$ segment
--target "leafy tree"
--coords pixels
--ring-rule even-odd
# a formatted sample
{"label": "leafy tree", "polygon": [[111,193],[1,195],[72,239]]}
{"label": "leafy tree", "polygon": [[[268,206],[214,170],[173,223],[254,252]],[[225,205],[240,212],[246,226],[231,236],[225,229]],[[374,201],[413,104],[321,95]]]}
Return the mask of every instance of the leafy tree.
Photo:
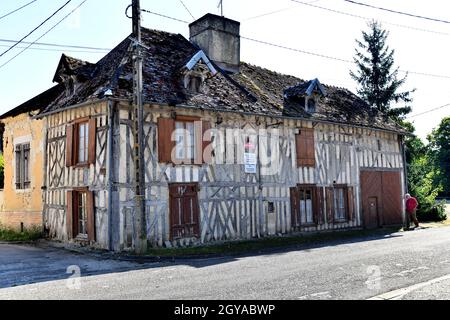
{"label": "leafy tree", "polygon": [[[356,72],[350,71],[350,76],[359,84],[358,93],[362,99],[366,101],[371,106],[383,112],[396,119],[411,112],[411,107],[407,104],[412,102],[411,93],[416,90],[406,91],[400,91],[400,87],[406,82],[407,76],[398,79],[399,68],[394,68],[394,51],[387,46],[386,41],[389,33],[376,21],[368,23],[369,31],[362,31],[362,41],[356,40],[357,46],[354,59],[357,68]],[[393,102],[397,103],[404,102],[406,106],[397,108],[392,107]]]}
{"label": "leafy tree", "polygon": [[[421,139],[413,135],[406,137],[405,145],[406,147],[406,157],[408,173],[408,189],[411,194],[418,199],[419,207],[417,212],[419,220],[423,221],[436,220],[446,220],[445,208],[443,203],[439,203],[435,200],[439,193],[443,190],[442,183],[436,178],[440,176],[440,170],[434,165],[432,155],[430,151],[430,145],[425,145]],[[410,122],[400,122],[404,128],[412,134],[415,132],[415,128]]]}
{"label": "leafy tree", "polygon": [[430,144],[430,154],[433,162],[436,167],[439,168],[439,173],[436,178],[436,182],[443,185],[444,188],[442,194],[446,196],[450,196],[450,117],[447,117],[442,120],[440,124],[428,137]]}

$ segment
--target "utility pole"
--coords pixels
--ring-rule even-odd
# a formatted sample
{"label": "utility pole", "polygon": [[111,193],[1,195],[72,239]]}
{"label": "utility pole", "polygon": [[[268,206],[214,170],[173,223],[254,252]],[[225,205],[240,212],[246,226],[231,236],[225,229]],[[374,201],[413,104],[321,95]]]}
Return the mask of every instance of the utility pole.
{"label": "utility pole", "polygon": [[137,253],[145,253],[147,249],[147,240],[145,198],[145,178],[144,145],[143,141],[144,137],[143,127],[144,123],[143,100],[142,96],[143,86],[143,62],[141,40],[142,42],[141,31],[141,17],[140,0],[132,0],[132,10],[133,32],[134,41],[133,60],[134,71],[133,74],[133,92],[134,122],[133,128],[134,138],[134,154],[135,176],[135,201],[136,201],[134,222],[135,226],[134,239],[135,237],[135,249]]}

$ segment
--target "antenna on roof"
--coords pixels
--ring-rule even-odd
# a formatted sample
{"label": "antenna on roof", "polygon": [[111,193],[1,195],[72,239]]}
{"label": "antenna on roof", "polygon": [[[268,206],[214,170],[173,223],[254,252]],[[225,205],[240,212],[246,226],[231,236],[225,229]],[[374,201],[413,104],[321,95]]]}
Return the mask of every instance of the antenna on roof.
{"label": "antenna on roof", "polygon": [[223,0],[220,0],[217,7],[218,8],[220,7],[221,16],[223,17],[224,16],[223,13]]}

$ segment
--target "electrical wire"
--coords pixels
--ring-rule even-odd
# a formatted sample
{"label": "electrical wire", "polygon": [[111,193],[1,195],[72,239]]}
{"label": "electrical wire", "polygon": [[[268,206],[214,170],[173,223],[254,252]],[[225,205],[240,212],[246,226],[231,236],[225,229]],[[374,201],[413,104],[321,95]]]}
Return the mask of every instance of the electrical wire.
{"label": "electrical wire", "polygon": [[[49,43],[35,42],[27,42],[23,41],[22,44],[30,44],[42,46],[60,47],[67,48],[81,49],[92,50],[109,51],[112,49],[108,48],[104,48],[85,46],[72,45],[62,44]],[[13,43],[17,42],[17,40],[4,39],[0,39],[0,42]]]}
{"label": "electrical wire", "polygon": [[[29,50],[45,51],[58,52],[71,52],[84,53],[88,53],[103,54],[106,52],[98,51],[78,50],[74,49],[66,49],[60,48],[62,49],[43,48],[30,47]],[[25,49],[27,47],[19,46],[15,48],[21,49]],[[6,45],[1,45],[0,43],[0,47],[9,47]]]}
{"label": "electrical wire", "polygon": [[0,55],[1,58],[3,56],[10,51],[37,30],[48,21],[53,17],[60,11],[69,4],[72,0],[68,0],[68,1],[51,15],[42,22],[35,28],[31,31],[25,36],[13,45],[8,49],[1,54]]}
{"label": "electrical wire", "polygon": [[0,20],[1,20],[14,13],[32,4],[37,1],[39,0],[33,0],[24,5],[8,13],[3,15],[4,16],[0,16]]}
{"label": "electrical wire", "polygon": [[54,25],[48,30],[33,42],[31,43],[21,51],[3,64],[1,66],[0,64],[0,69],[7,65],[10,62],[16,58],[28,49],[38,41],[46,35],[55,28],[72,14],[77,10],[85,3],[88,1],[86,0],[85,0],[82,2],[65,16]]}
{"label": "electrical wire", "polygon": [[426,114],[432,112],[442,109],[446,107],[450,106],[450,103],[448,103],[446,104],[436,108],[431,109],[427,111],[417,114],[406,117],[406,119],[409,119]]}
{"label": "electrical wire", "polygon": [[188,8],[184,3],[182,0],[179,0],[180,2],[192,18],[194,21],[195,19],[195,18],[192,14],[190,10]]}
{"label": "electrical wire", "polygon": [[[370,21],[374,20],[371,18],[346,12],[317,5],[310,3],[297,0],[290,0],[290,1],[307,6],[313,7],[314,8],[323,10],[337,14],[338,14],[355,18],[361,19],[366,21]],[[385,21],[379,20],[382,23],[402,28],[429,33],[447,36],[450,36],[450,33],[443,32],[415,27],[411,26],[393,23]]]}
{"label": "electrical wire", "polygon": [[[242,36],[240,38],[246,40],[256,42],[262,44],[300,53],[311,55],[322,58],[353,64],[354,62],[350,60],[346,59],[309,51],[289,47],[269,42],[248,37]],[[450,79],[450,76],[428,73],[406,70],[399,70],[400,72],[405,73],[437,78]],[[189,23],[189,22],[169,16],[148,10],[141,10],[144,12],[165,18],[184,23]]]}
{"label": "electrical wire", "polygon": [[435,22],[445,23],[446,24],[450,24],[450,21],[435,18],[427,17],[410,13],[385,8],[372,5],[351,0],[342,0],[346,2],[357,5],[379,10],[388,12],[407,16],[415,18],[423,19]]}

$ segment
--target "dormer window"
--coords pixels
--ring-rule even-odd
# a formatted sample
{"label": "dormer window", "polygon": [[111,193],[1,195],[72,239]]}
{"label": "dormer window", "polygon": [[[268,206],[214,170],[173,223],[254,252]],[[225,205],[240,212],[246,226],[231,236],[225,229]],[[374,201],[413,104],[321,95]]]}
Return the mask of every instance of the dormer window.
{"label": "dormer window", "polygon": [[317,112],[317,104],[322,98],[326,96],[326,92],[324,87],[321,84],[318,79],[316,79],[306,82],[302,82],[294,86],[285,89],[284,94],[285,101],[286,105],[295,110],[296,109],[299,111],[305,111],[309,113],[313,113]]}
{"label": "dormer window", "polygon": [[308,99],[306,107],[306,111],[312,113],[314,113],[316,110],[316,100],[312,97]]}
{"label": "dormer window", "polygon": [[200,93],[200,89],[203,82],[203,80],[201,76],[195,75],[187,75],[186,83],[185,85],[188,90],[193,93]]}
{"label": "dormer window", "polygon": [[193,56],[185,66],[184,77],[184,87],[192,93],[197,94],[201,92],[201,88],[204,81],[217,73],[216,69],[214,67],[203,51],[199,51]]}

